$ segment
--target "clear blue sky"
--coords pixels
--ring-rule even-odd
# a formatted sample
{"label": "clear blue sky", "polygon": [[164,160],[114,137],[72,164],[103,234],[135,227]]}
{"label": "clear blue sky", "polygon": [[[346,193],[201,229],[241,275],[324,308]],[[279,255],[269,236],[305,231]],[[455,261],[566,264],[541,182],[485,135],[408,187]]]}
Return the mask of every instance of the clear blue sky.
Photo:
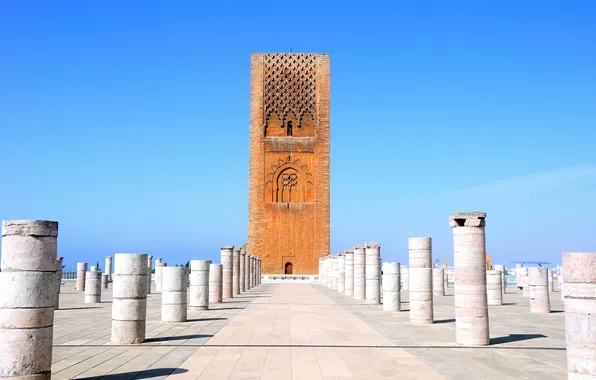
{"label": "clear blue sky", "polygon": [[247,240],[247,216],[250,53],[258,52],[318,52],[331,54],[331,253],[358,243],[380,241],[384,259],[407,262],[407,237],[433,236],[434,257],[453,259],[452,234],[447,217],[452,211],[487,211],[487,249],[497,264],[517,260],[544,260],[559,264],[562,250],[596,251],[596,1],[493,1],[329,2],[315,1],[283,2],[9,1],[0,2],[0,219],[47,219],[60,221],[59,251],[70,270],[78,260],[94,263],[116,252],[146,252],[174,264],[197,258],[219,259],[219,245],[241,245]]}

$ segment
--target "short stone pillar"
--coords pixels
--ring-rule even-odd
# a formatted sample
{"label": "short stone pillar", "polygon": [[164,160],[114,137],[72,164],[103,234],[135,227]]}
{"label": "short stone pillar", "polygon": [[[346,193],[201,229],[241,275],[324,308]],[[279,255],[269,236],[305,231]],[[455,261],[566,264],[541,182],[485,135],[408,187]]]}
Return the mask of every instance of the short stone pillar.
{"label": "short stone pillar", "polygon": [[244,292],[246,291],[245,280],[245,265],[246,259],[245,257],[246,253],[242,248],[240,252],[239,267],[239,282],[240,292]]}
{"label": "short stone pillar", "polygon": [[109,279],[109,275],[107,274],[102,274],[101,281],[101,285],[102,289],[108,289]]}
{"label": "short stone pillar", "polygon": [[548,268],[544,267],[528,267],[528,277],[527,275],[530,301],[530,311],[533,313],[550,313],[550,302],[548,286]]}
{"label": "short stone pillar", "polygon": [[364,246],[360,245],[355,245],[353,249],[354,255],[354,299],[361,300],[366,299],[366,257],[365,250]]}
{"label": "short stone pillar", "polygon": [[501,278],[502,296],[501,296],[503,299],[503,295],[506,294],[507,281],[506,280],[506,270],[504,265],[495,265],[493,266],[494,270],[499,270],[501,273]]}
{"label": "short stone pillar", "polygon": [[156,260],[155,272],[155,276],[156,292],[159,292],[158,293],[162,292],[162,272],[163,268],[167,266],[167,263],[161,262],[157,262]]}
{"label": "short stone pillar", "polygon": [[111,344],[137,344],[141,343],[145,340],[146,326],[147,284],[147,254],[125,253],[117,253],[114,257],[113,292]]}
{"label": "short stone pillar", "polygon": [[522,293],[524,297],[529,297],[529,281],[528,277],[529,275],[529,271],[528,267],[524,267],[520,269],[520,270],[522,286]]}
{"label": "short stone pillar", "polygon": [[108,275],[108,281],[111,282],[112,280],[113,265],[112,262],[112,256],[106,256],[105,259],[105,266],[104,271],[103,273]]}
{"label": "short stone pillar", "polygon": [[445,272],[444,268],[432,268],[432,288],[433,296],[445,296]]}
{"label": "short stone pillar", "polygon": [[252,258],[251,260],[252,255],[250,253],[246,253],[245,258],[246,262],[245,263],[245,272],[246,270],[245,277],[245,284],[246,290],[248,290],[252,288],[251,283],[251,266]]}
{"label": "short stone pillar", "polygon": [[84,291],[85,289],[85,278],[88,267],[87,263],[83,262],[78,262],[77,265],[77,276],[75,284],[75,290]]}
{"label": "short stone pillar", "polygon": [[409,294],[410,310],[409,315],[411,324],[430,324],[434,323],[433,299],[432,258],[432,239],[428,237],[416,237],[408,239],[409,259]]}
{"label": "short stone pillar", "polygon": [[353,250],[346,249],[344,253],[344,263],[345,261],[344,268],[345,276],[344,285],[345,289],[343,290],[345,295],[353,297],[354,293],[354,255]]}
{"label": "short stone pillar", "polygon": [[338,256],[333,256],[332,259],[332,285],[331,289],[333,290],[337,290],[338,288],[338,276],[339,278],[338,271]]}
{"label": "short stone pillar", "polygon": [[552,269],[548,269],[548,276],[549,290],[552,292],[554,292],[554,284],[553,273]]}
{"label": "short stone pillar", "polygon": [[409,269],[408,267],[400,266],[400,281],[401,289],[405,291],[409,291]]}
{"label": "short stone pillar", "polygon": [[333,285],[333,258],[330,254],[327,258],[327,262],[326,269],[327,267],[326,273],[327,271],[326,278],[326,286],[331,289],[332,289]]}
{"label": "short stone pillar", "polygon": [[449,222],[452,228],[454,240],[455,294],[454,298],[456,327],[456,343],[460,345],[473,346],[480,346],[489,345],[489,324],[487,298],[486,275],[485,212],[471,212],[469,213],[455,213],[450,215]]}
{"label": "short stone pillar", "polygon": [[341,294],[345,293],[345,255],[343,252],[338,254],[338,285],[337,289]]}
{"label": "short stone pillar", "polygon": [[210,270],[211,260],[190,260],[190,266],[191,270],[190,277],[190,289],[189,306],[191,310],[207,310],[209,305],[209,288]]}
{"label": "short stone pillar", "polygon": [[[102,272],[95,270],[86,272],[85,289],[84,293],[85,297],[85,303],[88,304],[101,303],[101,278]],[[98,267],[90,267],[93,269]]]}
{"label": "short stone pillar", "polygon": [[400,282],[399,283],[400,271],[400,264],[396,262],[384,262],[382,267],[383,273],[382,277],[383,295],[383,311],[396,312],[401,311]]}
{"label": "short stone pillar", "polygon": [[490,306],[498,306],[502,305],[503,301],[502,296],[501,275],[501,271],[497,270],[487,270],[487,304]]}
{"label": "short stone pillar", "polygon": [[162,271],[162,301],[161,320],[164,322],[185,322],[187,319],[187,294],[186,267],[182,266],[183,267],[164,267]]}
{"label": "short stone pillar", "polygon": [[365,244],[365,260],[366,264],[365,271],[365,284],[366,304],[380,304],[380,261],[380,243],[369,242]]}
{"label": "short stone pillar", "polygon": [[223,288],[223,268],[222,264],[210,264],[209,277],[209,303],[221,303],[223,300],[222,294]]}
{"label": "short stone pillar", "polygon": [[259,257],[258,259],[257,276],[257,283],[259,286],[262,282],[262,271],[261,273],[262,265],[262,261]]}
{"label": "short stone pillar", "polygon": [[221,264],[223,268],[223,291],[222,295],[223,299],[229,299],[233,297],[233,254],[234,246],[223,246],[220,248],[221,256]]}
{"label": "short stone pillar", "polygon": [[523,264],[516,264],[516,269],[515,273],[516,277],[516,286],[519,290],[523,290],[523,287],[521,277],[522,277],[521,270],[523,268]]}
{"label": "short stone pillar", "polygon": [[564,285],[564,278],[562,273],[561,272],[558,276],[558,280],[559,290],[561,294],[561,300],[563,300],[563,302],[565,298]]}
{"label": "short stone pillar", "polygon": [[565,331],[567,350],[567,357],[568,379],[581,380],[591,380],[596,379],[596,334],[594,330],[596,323],[596,252],[565,252],[562,257],[565,291],[564,305],[565,315]]}
{"label": "short stone pillar", "polygon": [[0,379],[20,379],[49,380],[51,376],[54,312],[56,305],[56,273],[58,222],[37,220],[3,220],[2,231],[0,286]]}
{"label": "short stone pillar", "polygon": [[58,257],[56,261],[56,297],[55,310],[59,310],[59,305],[61,288],[62,280],[62,273],[63,257]]}
{"label": "short stone pillar", "polygon": [[240,248],[235,248],[233,251],[232,274],[232,291],[234,297],[240,294]]}
{"label": "short stone pillar", "polygon": [[251,258],[252,263],[251,264],[251,286],[254,287],[257,285],[256,282],[256,256],[252,255]]}
{"label": "short stone pillar", "polygon": [[153,256],[149,255],[148,254],[147,265],[147,293],[150,294],[151,294],[152,282],[152,268],[153,270],[152,264],[153,260]]}

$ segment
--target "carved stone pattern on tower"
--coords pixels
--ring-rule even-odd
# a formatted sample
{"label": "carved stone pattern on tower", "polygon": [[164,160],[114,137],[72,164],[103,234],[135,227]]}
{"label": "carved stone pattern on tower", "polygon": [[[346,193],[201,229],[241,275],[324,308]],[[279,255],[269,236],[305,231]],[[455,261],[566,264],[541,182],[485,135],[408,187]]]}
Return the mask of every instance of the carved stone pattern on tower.
{"label": "carved stone pattern on tower", "polygon": [[[312,178],[312,173],[308,169],[308,165],[301,165],[301,160],[299,159],[292,160],[292,156],[288,156],[286,160],[282,159],[278,159],[277,163],[270,165],[270,170],[266,173],[265,177],[265,187],[272,187],[275,179],[275,173],[280,171],[279,169],[283,166],[293,167],[299,171],[304,172],[305,177],[308,185],[313,185]],[[298,185],[295,181],[294,186]]]}
{"label": "carved stone pattern on tower", "polygon": [[305,115],[309,115],[315,121],[316,104],[316,58],[310,54],[264,54],[264,115],[267,122],[274,113],[282,122],[292,115],[300,123]]}

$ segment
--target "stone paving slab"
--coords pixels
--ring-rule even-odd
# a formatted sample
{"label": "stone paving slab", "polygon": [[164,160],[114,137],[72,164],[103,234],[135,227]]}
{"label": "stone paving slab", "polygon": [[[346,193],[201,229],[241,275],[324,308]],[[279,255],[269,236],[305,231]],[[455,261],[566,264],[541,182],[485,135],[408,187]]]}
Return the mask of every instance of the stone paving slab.
{"label": "stone paving slab", "polygon": [[[459,379],[560,379],[566,377],[563,313],[557,312],[547,315],[531,315],[528,300],[519,294],[506,294],[504,307],[490,307],[491,337],[493,344],[487,348],[462,348],[454,345],[453,296],[435,297],[435,325],[410,326],[407,312],[393,313],[383,312],[380,305],[367,305],[316,284],[264,284],[232,300],[213,306],[213,311],[189,311],[189,322],[177,323],[160,321],[161,295],[153,293],[148,296],[147,321],[147,342],[140,345],[115,346],[110,344],[111,320],[111,289],[104,290],[101,304],[84,304],[84,294],[74,290],[74,282],[67,282],[61,295],[61,310],[56,311],[55,321],[52,375],[54,379],[255,379]],[[559,292],[551,295],[554,311],[563,310]],[[402,308],[407,309],[407,292],[403,293]]]}

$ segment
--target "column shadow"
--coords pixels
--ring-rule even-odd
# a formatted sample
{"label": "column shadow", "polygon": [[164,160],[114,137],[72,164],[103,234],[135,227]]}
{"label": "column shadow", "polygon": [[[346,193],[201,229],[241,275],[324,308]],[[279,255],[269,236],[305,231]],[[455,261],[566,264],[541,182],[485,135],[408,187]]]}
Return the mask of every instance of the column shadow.
{"label": "column shadow", "polygon": [[145,339],[146,340],[142,343],[152,343],[169,341],[194,339],[207,338],[213,337],[213,335],[202,335],[196,334],[198,335],[181,335],[177,336],[157,337]]}
{"label": "column shadow", "polygon": [[547,336],[540,334],[510,334],[507,336],[499,337],[490,339],[490,345],[515,342],[529,340],[539,338],[547,338]]}
{"label": "column shadow", "polygon": [[83,380],[89,380],[104,379],[108,380],[133,379],[147,379],[159,377],[164,377],[170,375],[177,374],[181,374],[189,371],[181,368],[158,368],[156,369],[149,369],[138,372],[136,371],[132,372],[109,374],[99,376],[85,377],[76,377],[76,379]]}

